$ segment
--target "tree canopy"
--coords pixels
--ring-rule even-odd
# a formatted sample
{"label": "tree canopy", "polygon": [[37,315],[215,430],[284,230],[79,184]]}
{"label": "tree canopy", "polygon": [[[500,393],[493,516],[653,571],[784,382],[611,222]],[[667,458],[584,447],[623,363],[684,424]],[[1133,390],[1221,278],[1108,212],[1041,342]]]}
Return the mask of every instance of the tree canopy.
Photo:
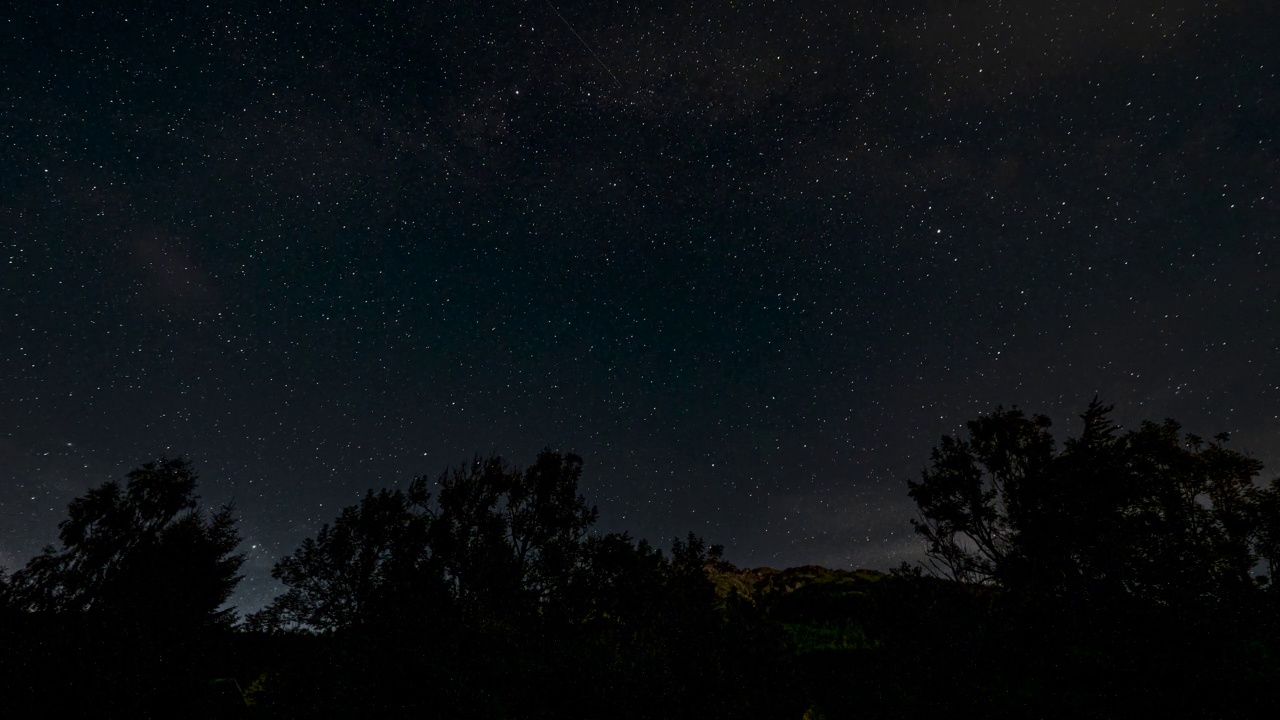
{"label": "tree canopy", "polygon": [[293,627],[325,632],[377,619],[380,608],[393,612],[411,600],[440,611],[487,615],[490,620],[531,609],[563,593],[584,549],[581,542],[598,515],[578,492],[582,458],[544,450],[529,469],[515,468],[499,458],[479,459],[446,471],[437,477],[420,476],[403,490],[369,491],[359,504],[343,510],[340,515],[273,568],[272,574],[289,589],[249,621],[257,628],[285,629]]}
{"label": "tree canopy", "polygon": [[409,567],[422,561],[417,556],[425,546],[422,540],[424,516],[403,491],[383,490],[377,493],[370,490],[358,505],[343,509],[332,525],[326,523],[314,538],[306,538],[298,549],[275,564],[271,575],[285,584],[288,590],[273,601],[269,607],[247,618],[252,627],[276,629],[332,630],[347,627],[363,621],[376,610],[380,600]]}
{"label": "tree canopy", "polygon": [[908,483],[921,515],[914,528],[925,538],[929,556],[943,574],[958,580],[1034,590],[1040,594],[1109,600],[1138,599],[1161,606],[1224,603],[1268,585],[1271,577],[1259,569],[1275,566],[1278,527],[1276,488],[1260,484],[1261,462],[1228,448],[1226,434],[1208,441],[1185,433],[1175,421],[1145,422],[1124,433],[1108,418],[1112,408],[1094,400],[1084,414],[1081,434],[1056,447],[1048,418],[1002,408],[968,423],[968,438],[944,436],[920,480]]}
{"label": "tree canopy", "polygon": [[152,461],[128,473],[125,485],[110,481],[69,502],[67,518],[59,524],[60,546],[48,546],[11,577],[7,589],[10,603],[19,610],[61,613],[81,613],[114,618],[144,618],[151,626],[167,621],[188,624],[229,624],[234,618],[234,609],[224,607],[239,580],[243,556],[235,552],[240,540],[231,507],[226,506],[206,516],[198,509],[197,475],[185,458]]}
{"label": "tree canopy", "polygon": [[967,434],[944,437],[919,478],[908,483],[936,576],[906,566],[894,574],[821,568],[739,569],[724,560],[723,549],[690,534],[664,551],[624,533],[595,533],[596,511],[581,495],[582,459],[545,449],[527,469],[482,457],[395,489],[370,490],[272,568],[287,590],[240,626],[225,606],[242,563],[232,511],[200,512],[193,469],[184,459],[152,462],[71,502],[59,539],[0,585],[0,675],[22,691],[6,699],[17,715],[314,718],[455,716],[484,718],[853,717],[1271,717],[1280,698],[1280,592],[1272,579],[1280,534],[1280,496],[1256,460],[1228,448],[1225,434],[1206,441],[1169,420],[1123,429],[1110,420],[1111,407],[1093,402],[1077,435],[1058,443],[1046,417],[1000,408],[969,423]]}

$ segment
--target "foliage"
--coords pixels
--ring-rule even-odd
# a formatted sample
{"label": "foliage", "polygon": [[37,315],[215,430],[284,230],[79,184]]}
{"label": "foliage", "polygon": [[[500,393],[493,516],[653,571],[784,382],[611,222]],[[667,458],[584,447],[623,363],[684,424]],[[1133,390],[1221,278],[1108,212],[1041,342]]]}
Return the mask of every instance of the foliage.
{"label": "foliage", "polygon": [[230,635],[235,611],[225,606],[239,579],[243,556],[235,552],[240,540],[230,506],[206,515],[200,512],[195,492],[197,478],[189,463],[181,459],[162,459],[129,472],[125,483],[107,482],[69,503],[67,519],[60,524],[60,545],[47,547],[11,577],[0,622],[0,676],[5,678],[7,712],[13,717],[81,717],[118,718],[169,716],[194,717],[211,698],[210,680],[221,676],[221,643]]}
{"label": "foliage", "polygon": [[499,458],[480,459],[443,473],[433,481],[424,475],[414,480],[407,491],[369,491],[359,505],[344,509],[335,521],[274,566],[272,574],[290,589],[249,620],[252,628],[281,630],[295,627],[328,632],[368,622],[413,602],[437,612],[465,614],[473,622],[507,622],[519,614],[529,614],[561,593],[580,559],[581,542],[598,515],[577,492],[582,462],[579,457],[544,450],[528,470],[514,468]]}
{"label": "foliage", "polygon": [[221,508],[206,518],[197,510],[196,475],[187,461],[179,458],[148,463],[128,474],[125,486],[109,481],[70,502],[67,519],[60,523],[60,547],[48,546],[11,577],[8,591],[12,604],[20,610],[62,613],[87,613],[114,618],[130,617],[154,626],[165,622],[230,624],[235,611],[223,607],[238,582],[243,556],[234,552],[240,541],[230,506]]}
{"label": "foliage", "polygon": [[308,537],[293,554],[281,560],[273,567],[272,576],[290,588],[264,610],[249,617],[247,621],[251,628],[281,630],[295,629],[330,630],[348,627],[366,620],[397,579],[408,575],[424,551],[423,524],[425,517],[418,506],[402,491],[383,490],[375,494],[371,489],[358,505],[343,509],[332,525],[325,524],[314,539]]}
{"label": "foliage", "polygon": [[[528,470],[511,467],[499,458],[473,460],[469,465],[444,472],[435,482],[438,498],[429,508],[428,548],[433,560],[431,566],[448,588],[453,599],[460,608],[499,614],[526,611],[552,600],[561,592],[579,558],[580,543],[599,514],[578,492],[582,463],[581,457],[544,450]],[[426,502],[429,486],[425,476],[414,481],[409,494]]]}
{"label": "foliage", "polygon": [[707,575],[708,568],[722,564],[722,549],[693,536],[674,542],[669,556],[624,534],[591,535],[597,514],[579,494],[581,459],[545,450],[528,469],[513,468],[499,458],[477,459],[434,478],[419,477],[404,491],[371,492],[275,566],[275,573],[290,589],[248,623],[251,629],[276,631],[274,637],[299,639],[290,629],[318,630],[316,648],[255,673],[254,698],[260,708],[304,710],[313,717],[351,716],[357,699],[334,694],[337,687],[361,687],[360,711],[368,712],[368,697],[402,713],[429,712],[484,717],[566,717],[777,716],[778,698],[760,691],[786,678],[781,671],[783,632],[754,627],[750,614],[728,607]]}
{"label": "foliage", "polygon": [[1262,463],[1227,448],[1225,434],[1207,442],[1193,435],[1183,435],[1177,422],[1143,423],[1138,429],[1122,433],[1108,418],[1111,408],[1094,401],[1083,416],[1083,431],[1057,451],[1046,418],[1003,409],[969,423],[969,439],[943,438],[921,480],[908,485],[922,516],[914,525],[927,541],[929,555],[947,576],[966,582],[989,582],[1077,602],[1139,600],[1159,606],[1216,604],[1236,600],[1264,583],[1251,577],[1260,562],[1274,563],[1274,540],[1280,517],[1275,510],[1275,490],[1256,485]]}
{"label": "foliage", "polygon": [[945,436],[931,454],[932,469],[925,471],[921,482],[909,482],[909,493],[919,506],[921,519],[912,523],[927,542],[929,556],[946,576],[965,582],[994,582],[1017,548],[1018,522],[1026,489],[1042,486],[1052,460],[1053,440],[1046,430],[1051,421],[1042,416],[1027,417],[1017,408],[1007,411],[1001,410],[968,423],[969,440]]}
{"label": "foliage", "polygon": [[691,534],[664,551],[622,533],[592,533],[597,514],[579,493],[581,459],[545,450],[527,470],[481,458],[399,490],[370,491],[273,568],[288,590],[234,633],[223,605],[241,561],[229,508],[205,517],[197,510],[194,474],[183,460],[150,464],[71,503],[58,549],[48,548],[10,578],[0,577],[0,676],[22,691],[5,696],[14,716],[341,718],[433,717],[522,718],[984,717],[1270,717],[1280,699],[1280,595],[1272,582],[1280,522],[1278,491],[1257,481],[1261,464],[1225,447],[1226,437],[1201,441],[1170,421],[1123,432],[1107,419],[1109,408],[1093,403],[1079,436],[1056,446],[1045,418],[1005,409],[970,423],[968,438],[944,438],[920,480],[909,485],[939,578],[906,565],[889,574],[813,567],[741,570],[724,561],[723,550]]}
{"label": "foliage", "polygon": [[[983,669],[973,681],[986,698],[1004,697],[1007,703],[977,712],[985,716],[1078,716],[1263,717],[1276,697],[1275,679],[1280,673],[1280,628],[1274,619],[1280,597],[1269,577],[1275,566],[1280,513],[1276,486],[1260,481],[1261,462],[1228,448],[1226,434],[1209,441],[1186,433],[1172,419],[1123,431],[1109,420],[1110,408],[1094,400],[1084,414],[1081,434],[1056,447],[1045,418],[1002,409],[969,423],[969,438],[945,437],[919,481],[908,484],[922,516],[916,523],[936,570],[962,587],[992,591],[990,608],[951,626],[972,636],[950,663]],[[926,633],[903,666],[918,672],[934,653]]]}

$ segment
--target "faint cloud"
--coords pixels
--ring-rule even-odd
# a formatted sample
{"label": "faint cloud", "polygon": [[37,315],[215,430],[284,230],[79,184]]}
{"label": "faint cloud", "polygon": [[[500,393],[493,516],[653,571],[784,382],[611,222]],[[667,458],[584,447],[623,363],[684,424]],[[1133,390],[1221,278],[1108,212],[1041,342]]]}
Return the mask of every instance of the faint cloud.
{"label": "faint cloud", "polygon": [[144,277],[144,290],[151,300],[169,309],[191,309],[218,302],[220,298],[213,276],[196,262],[178,239],[163,228],[144,227],[136,230],[128,237],[128,247],[135,267]]}
{"label": "faint cloud", "polygon": [[829,567],[888,569],[904,560],[913,561],[921,557],[921,543],[908,522],[914,514],[914,507],[906,495],[904,482],[901,493],[885,497],[883,492],[850,490],[846,492],[830,489],[808,493],[780,494],[770,497],[764,522],[770,534],[782,549],[765,562],[771,566],[784,567],[815,563]]}

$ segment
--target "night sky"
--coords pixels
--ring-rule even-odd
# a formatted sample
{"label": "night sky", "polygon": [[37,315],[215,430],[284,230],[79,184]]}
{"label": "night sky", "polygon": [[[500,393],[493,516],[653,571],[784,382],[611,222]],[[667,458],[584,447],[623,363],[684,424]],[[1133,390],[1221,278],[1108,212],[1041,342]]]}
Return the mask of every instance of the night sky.
{"label": "night sky", "polygon": [[1280,135],[1280,9],[1263,0],[728,2],[255,0],[251,2],[17,3],[0,20],[0,565],[16,568],[55,537],[68,500],[163,453],[193,460],[206,507],[235,500],[249,558],[238,604],[254,610],[277,591],[268,568],[363,494],[493,452],[524,466],[545,446],[585,457],[584,495],[601,509],[600,531],[625,530],[661,545],[693,529],[741,565],[887,568],[921,556],[906,490],[940,437],[1001,403],[1051,415],[1060,438],[1096,393],[1124,424],[1174,417],[1195,433],[1233,432],[1233,447],[1280,465],[1280,265],[1277,140]]}

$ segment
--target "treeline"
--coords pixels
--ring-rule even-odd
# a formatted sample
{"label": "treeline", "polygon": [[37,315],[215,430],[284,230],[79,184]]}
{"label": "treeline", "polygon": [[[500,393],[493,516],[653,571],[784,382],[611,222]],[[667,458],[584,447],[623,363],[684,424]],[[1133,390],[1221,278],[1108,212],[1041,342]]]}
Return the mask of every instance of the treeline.
{"label": "treeline", "polygon": [[276,566],[273,575],[289,589],[264,610],[247,618],[247,628],[274,636],[299,631],[317,636],[268,669],[251,697],[262,710],[321,716],[409,717],[435,713],[476,717],[567,717],[786,716],[788,694],[760,691],[776,680],[780,645],[735,619],[734,609],[719,600],[703,569],[722,552],[694,537],[675,543],[668,555],[622,534],[591,535],[597,513],[577,492],[583,464],[578,457],[545,451],[524,471],[496,459],[477,461],[436,478],[418,477],[406,490],[371,492]]}
{"label": "treeline", "polygon": [[243,562],[232,508],[201,512],[192,467],[180,458],[150,463],[71,502],[56,545],[47,548],[0,584],[0,686],[9,716],[276,718],[707,718],[986,717],[1269,717],[1280,700],[1280,593],[1270,578],[1280,548],[1280,502],[1257,461],[1227,448],[1225,435],[1206,442],[1169,421],[1122,432],[1096,401],[1085,413],[1082,434],[1057,446],[1046,418],[1000,409],[969,424],[966,437],[944,437],[919,480],[907,483],[930,561],[888,573],[815,568],[742,570],[722,560],[722,549],[691,535],[661,550],[623,534],[594,532],[597,513],[579,493],[582,459],[547,450],[527,469],[481,459],[398,489],[372,490],[273,567],[286,591],[262,610],[242,618],[227,607]]}
{"label": "treeline", "polygon": [[582,459],[546,450],[525,470],[496,459],[478,460],[434,478],[419,477],[406,489],[371,491],[276,565],[272,573],[288,589],[263,610],[240,620],[224,607],[239,580],[243,558],[230,507],[207,516],[198,512],[194,470],[181,458],[150,463],[130,473],[125,484],[109,483],[72,502],[57,547],[49,547],[6,580],[2,673],[13,692],[7,699],[19,716],[91,713],[99,717],[148,717],[381,718],[439,716],[488,718],[792,716],[804,712],[789,689],[782,634],[775,628],[757,627],[743,602],[719,597],[705,570],[720,563],[721,550],[691,535],[664,552],[624,534],[591,534],[598,512],[578,493]]}

